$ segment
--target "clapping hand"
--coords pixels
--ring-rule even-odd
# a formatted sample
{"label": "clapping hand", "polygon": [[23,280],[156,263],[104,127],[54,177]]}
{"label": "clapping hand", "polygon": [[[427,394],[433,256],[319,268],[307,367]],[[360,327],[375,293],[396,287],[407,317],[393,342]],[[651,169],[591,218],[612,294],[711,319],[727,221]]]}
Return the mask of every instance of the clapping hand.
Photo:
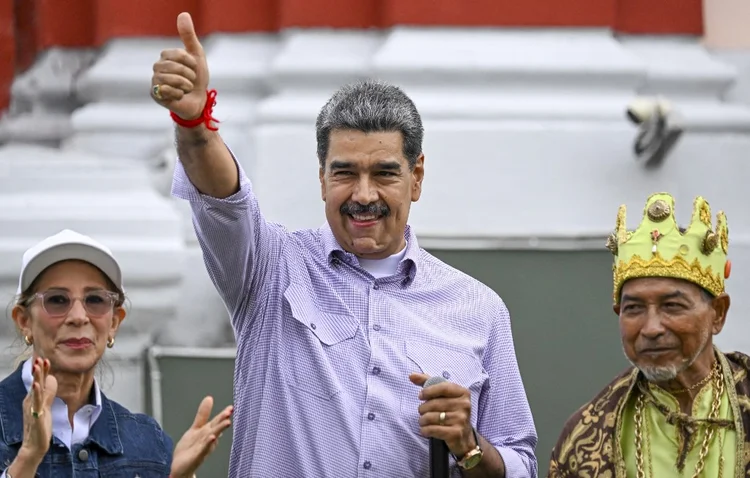
{"label": "clapping hand", "polygon": [[32,363],[32,375],[33,379],[31,387],[23,402],[23,423],[24,427],[22,447],[19,454],[31,462],[41,463],[49,448],[52,435],[52,418],[51,407],[57,391],[57,381],[54,376],[50,375],[50,360],[35,357]]}
{"label": "clapping hand", "polygon": [[209,454],[213,452],[223,431],[231,425],[231,417],[233,410],[233,406],[228,406],[211,420],[209,419],[213,406],[213,400],[212,396],[207,396],[201,402],[192,425],[183,435],[175,447],[170,476],[174,478],[191,478],[195,472]]}

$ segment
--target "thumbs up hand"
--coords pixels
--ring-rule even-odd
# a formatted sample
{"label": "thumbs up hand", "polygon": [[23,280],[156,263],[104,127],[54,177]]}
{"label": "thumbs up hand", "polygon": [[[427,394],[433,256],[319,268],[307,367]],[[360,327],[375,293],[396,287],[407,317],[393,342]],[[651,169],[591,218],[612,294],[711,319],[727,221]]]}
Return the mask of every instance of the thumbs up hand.
{"label": "thumbs up hand", "polygon": [[205,54],[196,34],[192,19],[189,13],[183,12],[177,16],[177,29],[183,44],[183,48],[162,50],[160,58],[153,66],[151,96],[156,102],[174,113],[182,119],[191,120],[201,116],[207,100],[206,90],[209,82],[209,74]]}

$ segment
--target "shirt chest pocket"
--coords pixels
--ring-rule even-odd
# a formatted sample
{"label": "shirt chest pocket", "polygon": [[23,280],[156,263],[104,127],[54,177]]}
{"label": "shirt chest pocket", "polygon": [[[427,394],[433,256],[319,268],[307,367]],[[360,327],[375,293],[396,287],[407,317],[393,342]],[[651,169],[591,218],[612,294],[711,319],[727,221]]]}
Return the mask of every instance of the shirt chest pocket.
{"label": "shirt chest pocket", "polygon": [[[477,423],[477,413],[480,394],[488,378],[487,374],[478,358],[469,353],[417,341],[409,341],[406,345],[406,353],[411,365],[417,367],[417,371],[430,376],[439,376],[448,381],[453,382],[469,390],[471,397],[471,422],[475,427]],[[401,399],[401,413],[409,428],[418,433],[419,429],[419,406],[423,403],[418,397],[419,390],[414,385],[413,388]]]}
{"label": "shirt chest pocket", "polygon": [[360,324],[352,314],[336,314],[325,312],[316,305],[303,286],[290,285],[283,294],[292,316],[284,316],[281,361],[281,374],[287,384],[296,389],[329,401],[342,390],[342,376],[355,353],[357,342],[355,338]]}

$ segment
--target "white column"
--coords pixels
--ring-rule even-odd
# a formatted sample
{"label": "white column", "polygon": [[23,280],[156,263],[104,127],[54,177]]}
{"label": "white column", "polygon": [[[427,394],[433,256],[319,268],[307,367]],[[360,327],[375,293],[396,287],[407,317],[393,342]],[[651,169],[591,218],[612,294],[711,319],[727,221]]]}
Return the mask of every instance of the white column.
{"label": "white column", "polygon": [[126,38],[112,40],[102,50],[96,63],[79,78],[76,86],[79,96],[87,103],[72,115],[73,132],[64,144],[65,148],[103,155],[114,155],[122,157],[145,158],[155,155],[161,147],[164,136],[171,129],[171,122],[166,111],[154,103],[150,96],[152,65],[159,57],[161,50],[181,46],[179,39]]}
{"label": "white column", "polygon": [[25,72],[14,79],[11,89],[11,105],[0,121],[0,142],[23,142],[56,146],[72,132],[71,112],[80,105],[80,98],[76,97],[75,84],[77,76],[91,65],[96,57],[95,50],[52,48],[42,53],[34,65]]}
{"label": "white column", "polygon": [[[115,349],[107,355],[115,375],[115,383],[122,395],[112,396],[134,410],[142,410],[142,368],[128,366],[134,361],[141,361],[143,351],[160,325],[175,317],[185,249],[179,216],[170,201],[158,195],[151,183],[151,177],[143,164],[136,160],[28,145],[11,144],[0,148],[0,289],[0,303],[9,304],[16,290],[23,251],[45,237],[67,228],[89,235],[108,245],[121,262],[127,295],[132,305],[118,335]],[[8,340],[16,335],[9,322],[2,322],[2,336]]]}
{"label": "white column", "polygon": [[750,48],[741,50],[717,50],[713,52],[716,57],[735,67],[737,74],[737,80],[727,92],[725,96],[726,100],[730,102],[743,104],[750,107]]}

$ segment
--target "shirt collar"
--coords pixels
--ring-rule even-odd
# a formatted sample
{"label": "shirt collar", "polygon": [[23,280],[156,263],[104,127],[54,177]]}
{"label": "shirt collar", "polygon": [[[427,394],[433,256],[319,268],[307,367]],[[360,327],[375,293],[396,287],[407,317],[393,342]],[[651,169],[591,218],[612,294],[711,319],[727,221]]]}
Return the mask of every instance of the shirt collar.
{"label": "shirt collar", "polygon": [[[355,255],[344,250],[340,245],[333,234],[329,224],[327,222],[319,228],[321,234],[325,257],[329,265],[333,263],[335,259],[341,260],[355,267],[360,267]],[[417,267],[420,250],[416,236],[409,225],[407,225],[404,232],[404,237],[407,243],[406,252],[401,260],[397,274],[407,276],[410,281],[413,280],[417,272]]]}
{"label": "shirt collar", "polygon": [[[30,391],[33,380],[32,372],[31,372],[33,357],[28,359],[23,363],[21,377],[27,393]],[[93,384],[94,403],[92,404],[97,412],[98,413],[102,410],[101,392],[96,380],[95,378]]]}

